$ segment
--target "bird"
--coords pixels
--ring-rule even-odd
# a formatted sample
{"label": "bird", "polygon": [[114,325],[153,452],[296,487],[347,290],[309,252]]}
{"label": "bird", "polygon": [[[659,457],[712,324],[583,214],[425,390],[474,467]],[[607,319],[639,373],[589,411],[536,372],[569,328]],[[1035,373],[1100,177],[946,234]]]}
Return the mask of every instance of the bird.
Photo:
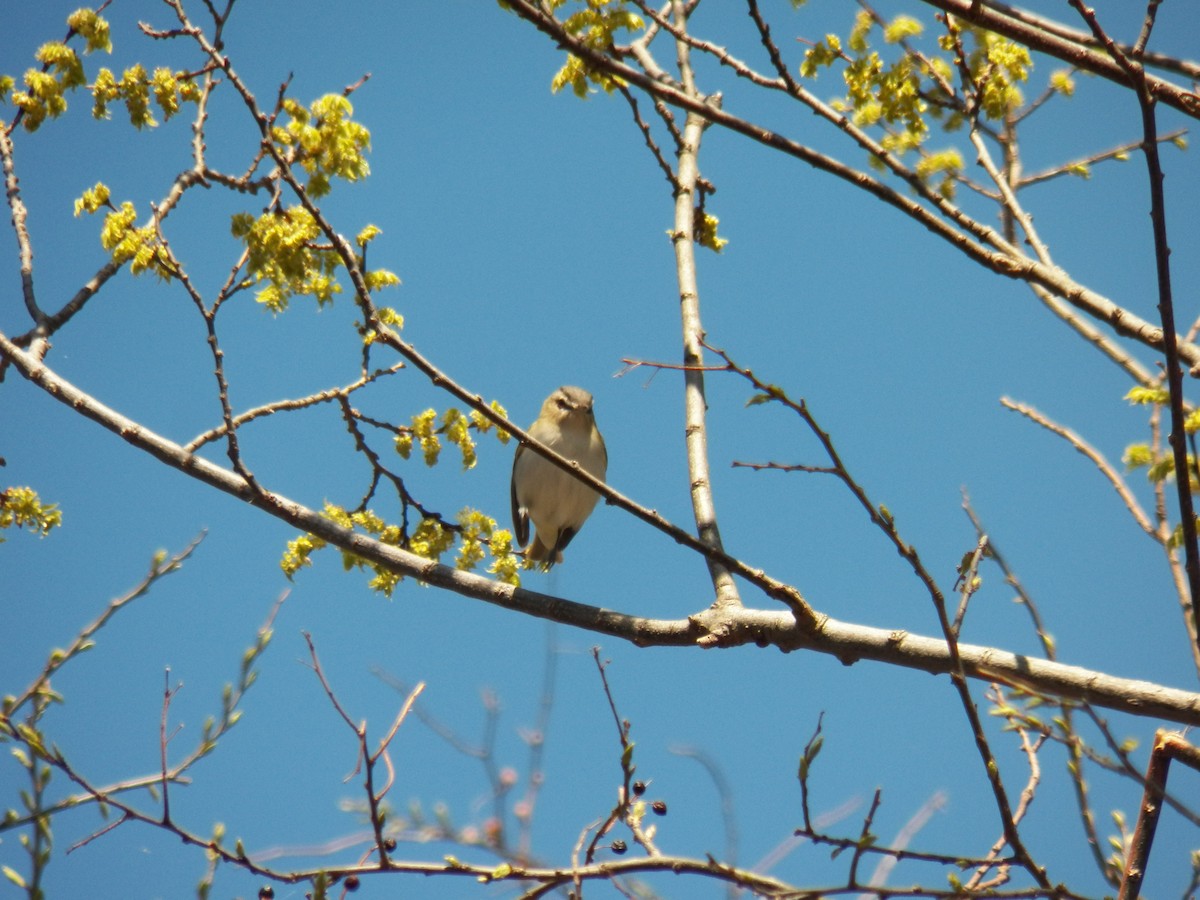
{"label": "bird", "polygon": [[[515,452],[511,483],[511,503],[515,535],[527,559],[547,568],[563,561],[562,553],[590,515],[599,499],[598,493],[527,446],[521,444]],[[600,480],[604,480],[607,470],[607,450],[594,418],[592,394],[580,387],[562,386],[546,397],[537,420],[527,429],[530,435]],[[530,520],[535,528],[533,540],[529,542]]]}

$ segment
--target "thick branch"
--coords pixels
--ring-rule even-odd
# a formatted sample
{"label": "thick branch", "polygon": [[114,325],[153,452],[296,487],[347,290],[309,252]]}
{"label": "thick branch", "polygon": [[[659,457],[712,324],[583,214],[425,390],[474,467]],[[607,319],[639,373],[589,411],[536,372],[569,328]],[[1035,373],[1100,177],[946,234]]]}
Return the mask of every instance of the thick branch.
{"label": "thick branch", "polygon": [[[708,122],[695,113],[688,113],[678,154],[678,170],[676,178],[674,229],[672,236],[676,260],[682,326],[687,456],[693,511],[700,539],[710,546],[723,550],[716,514],[708,455],[706,417],[707,410],[703,366],[703,340],[695,259],[697,159],[701,138]],[[708,564],[718,604],[740,603],[736,586],[727,567],[710,558]],[[681,56],[686,56],[686,45],[679,42]]]}
{"label": "thick branch", "polygon": [[[255,491],[237,474],[197,456],[104,405],[62,378],[0,333],[0,352],[23,376],[66,405],[173,468],[259,508],[295,528],[315,534],[338,547],[408,577],[505,608],[625,640],[639,646],[775,646],[784,651],[808,649],[832,655],[848,665],[863,658],[937,674],[950,673],[952,664],[946,640],[818,618],[816,627],[798,621],[793,612],[746,609],[708,610],[683,620],[648,619],[511,586],[432,561],[338,526],[314,510],[267,490]],[[1048,695],[1086,702],[1125,713],[1200,726],[1200,694],[1124,678],[980,646],[958,644],[958,657],[966,676],[1005,683]]]}
{"label": "thick branch", "polygon": [[[998,12],[1023,22],[1046,32],[1089,47],[1098,48],[1104,46],[1089,33],[1072,28],[1064,24],[994,0],[988,0],[988,5]],[[1185,76],[1194,79],[1200,78],[1200,65],[1190,61],[1171,57],[1165,54],[1141,51],[1134,54],[1134,48],[1129,45],[1117,43],[1118,48],[1124,53],[1137,55],[1144,65]]]}
{"label": "thick branch", "polygon": [[[1057,58],[1078,68],[1101,76],[1124,86],[1136,89],[1137,85],[1126,70],[1116,63],[1107,53],[1068,39],[1050,30],[1030,23],[1028,14],[1022,11],[1020,18],[1008,15],[980,0],[924,0],[927,4],[943,10],[965,21],[1005,36],[1038,51]],[[1194,118],[1200,118],[1200,96],[1164,79],[1146,75],[1146,87],[1152,97]]]}

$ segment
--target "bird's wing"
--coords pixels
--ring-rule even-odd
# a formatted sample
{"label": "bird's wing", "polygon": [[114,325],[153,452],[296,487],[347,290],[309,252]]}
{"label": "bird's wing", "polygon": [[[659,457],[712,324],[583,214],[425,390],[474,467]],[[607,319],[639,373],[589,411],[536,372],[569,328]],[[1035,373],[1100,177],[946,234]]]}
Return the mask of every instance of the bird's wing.
{"label": "bird's wing", "polygon": [[529,539],[529,520],[526,510],[520,506],[517,495],[516,480],[517,469],[523,453],[526,452],[524,446],[519,446],[514,456],[513,473],[510,483],[511,509],[515,535],[519,546],[525,546]]}

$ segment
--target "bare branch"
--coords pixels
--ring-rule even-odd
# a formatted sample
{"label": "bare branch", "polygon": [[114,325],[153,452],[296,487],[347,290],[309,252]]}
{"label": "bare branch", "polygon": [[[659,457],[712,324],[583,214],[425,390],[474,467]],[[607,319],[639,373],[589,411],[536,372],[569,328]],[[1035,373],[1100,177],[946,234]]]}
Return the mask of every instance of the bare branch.
{"label": "bare branch", "polygon": [[[345,397],[380,378],[394,374],[404,368],[404,363],[396,363],[386,369],[380,370],[364,375],[352,383],[336,388],[330,388],[302,398],[278,400],[246,411],[233,416],[231,421],[235,428],[261,417],[284,411],[298,410],[323,403],[334,401],[341,397]],[[222,424],[197,436],[183,446],[186,452],[194,452],[204,445],[218,439],[227,433],[227,426]]]}
{"label": "bare branch", "polygon": [[1140,528],[1157,541],[1161,538],[1158,531],[1152,523],[1122,476],[1102,454],[1083,438],[1071,429],[1054,422],[1046,416],[1031,406],[1003,396],[1000,400],[1001,405],[1025,416],[1040,426],[1064,439],[1081,454],[1087,457],[1110,483]]}
{"label": "bare branch", "polygon": [[[1069,0],[1113,59],[1127,75],[1138,99],[1143,127],[1143,151],[1148,176],[1159,310],[1163,328],[1166,380],[1170,396],[1171,430],[1167,438],[1174,458],[1178,504],[1194,629],[1200,635],[1200,540],[1198,536],[1187,451],[1181,355],[1176,331],[1163,181],[1164,175],[1160,159],[1156,110],[1157,98],[1149,76],[1135,56],[1126,55],[1105,32],[1093,11],[1078,0]],[[1159,0],[1151,0],[1135,50],[1143,50],[1154,23]]]}
{"label": "bare branch", "polygon": [[[708,123],[696,113],[688,113],[679,150],[676,183],[674,231],[671,236],[675,251],[682,323],[687,457],[693,510],[699,537],[705,544],[723,552],[713,495],[707,445],[706,414],[707,407],[703,372],[696,367],[703,366],[703,328],[701,321],[695,259],[698,163],[697,158],[701,137]],[[715,607],[721,608],[742,603],[728,566],[709,558],[709,570],[716,596]],[[686,66],[687,44],[677,40],[685,84],[694,86],[690,68]]]}

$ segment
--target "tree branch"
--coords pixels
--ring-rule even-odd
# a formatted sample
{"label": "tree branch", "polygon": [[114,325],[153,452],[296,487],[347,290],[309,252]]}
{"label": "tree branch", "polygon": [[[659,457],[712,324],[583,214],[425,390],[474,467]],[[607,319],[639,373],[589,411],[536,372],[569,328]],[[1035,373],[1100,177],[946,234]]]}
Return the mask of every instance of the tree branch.
{"label": "tree branch", "polygon": [[[682,326],[687,456],[692,507],[699,537],[704,543],[724,551],[716,515],[708,455],[704,372],[703,339],[695,258],[696,234],[696,194],[698,177],[697,154],[707,121],[695,113],[688,113],[678,154],[678,167],[675,183],[674,229],[671,238],[674,248],[679,291]],[[737,588],[727,567],[709,558],[708,565],[715,592],[717,605],[740,604]],[[686,64],[687,44],[677,41],[685,83],[695,86],[690,69]]]}
{"label": "tree branch", "polygon": [[[279,175],[319,226],[339,258],[355,289],[355,299],[367,320],[366,324],[376,332],[376,343],[389,346],[429,378],[433,385],[451,394],[518,439],[521,443],[605,497],[608,503],[622,508],[667,534],[677,542],[724,566],[790,607],[799,622],[806,627],[817,627],[817,617],[798,590],[777,580],[697,538],[669,522],[656,512],[633,502],[581,467],[530,436],[528,432],[497,412],[479,395],[470,393],[438,368],[411,344],[403,339],[378,317],[360,260],[347,240],[335,230],[293,173],[289,162],[271,139],[269,118],[262,112],[253,94],[242,81],[227,58],[200,32],[189,32],[216,66],[221,69],[242,98],[261,132],[264,148],[279,168]],[[188,20],[176,0],[168,0],[185,26]],[[248,484],[238,489],[238,496],[251,489],[256,486]],[[708,640],[715,642],[717,637],[710,635]],[[0,353],[4,342],[0,338]]]}
{"label": "tree branch", "polygon": [[[1126,87],[1137,88],[1128,72],[1113,60],[1107,53],[1063,36],[1071,31],[1062,25],[1052,30],[1041,24],[1031,24],[1032,14],[993,3],[982,0],[922,0],[929,5],[938,8],[972,24],[1008,37],[1036,50]],[[1146,75],[1146,86],[1153,97],[1193,118],[1200,118],[1200,96],[1164,79]]]}
{"label": "tree branch", "polygon": [[[1181,368],[1172,291],[1162,166],[1160,160],[1155,95],[1151,81],[1140,61],[1123,53],[1103,29],[1093,12],[1079,0],[1069,0],[1091,29],[1096,39],[1104,45],[1112,59],[1126,74],[1137,96],[1143,125],[1143,151],[1149,183],[1152,228],[1155,254],[1158,307],[1163,327],[1166,380],[1169,392],[1171,425],[1168,442],[1173,454],[1182,539],[1185,552],[1185,570],[1188,580],[1194,632],[1200,634],[1200,551],[1191,485],[1191,465],[1189,465],[1183,391],[1183,373]],[[1147,15],[1135,49],[1144,47],[1153,27],[1158,4],[1152,1],[1147,8]]]}
{"label": "tree branch", "polygon": [[[841,622],[813,613],[812,621],[799,621],[793,611],[737,610],[707,610],[684,619],[668,620],[643,618],[513,586],[449,567],[337,525],[317,512],[271,491],[254,492],[237,474],[204,459],[109,408],[64,379],[0,333],[0,352],[22,375],[55,398],[165,464],[215,488],[247,502],[291,526],[316,535],[342,549],[421,582],[528,615],[619,638],[639,646],[774,646],[785,651],[809,649],[835,656],[845,664],[867,659],[943,675],[952,670],[951,656],[945,640]],[[1082,701],[1134,715],[1200,726],[1200,694],[1019,655],[993,648],[958,644],[958,656],[966,676],[1023,687],[1046,695]],[[781,591],[795,590],[782,584]]]}
{"label": "tree branch", "polygon": [[[533,0],[505,0],[511,9],[587,64],[634,85],[663,102],[706,119],[850,183],[904,213],[978,263],[1000,275],[1040,285],[1120,333],[1162,353],[1163,347],[1162,329],[1074,280],[1060,269],[1026,256],[993,228],[975,220],[947,202],[939,204],[940,217],[917,201],[867,174],[761,125],[719,109],[596,49],[569,33],[558,20],[543,11]],[[1195,374],[1200,373],[1200,345],[1184,342],[1179,344],[1180,356]],[[890,164],[890,154],[880,162]]]}

